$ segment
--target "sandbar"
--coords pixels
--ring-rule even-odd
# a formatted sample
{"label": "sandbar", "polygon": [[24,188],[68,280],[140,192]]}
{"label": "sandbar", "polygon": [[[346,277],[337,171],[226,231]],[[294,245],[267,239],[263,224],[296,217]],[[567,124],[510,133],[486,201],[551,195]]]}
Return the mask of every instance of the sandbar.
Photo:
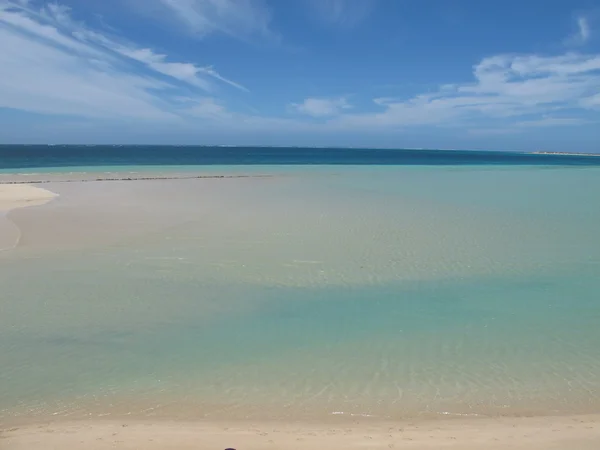
{"label": "sandbar", "polygon": [[7,219],[6,214],[13,209],[42,205],[52,200],[57,194],[45,189],[40,188],[27,184],[0,184],[0,251],[13,248],[18,244],[21,234],[20,229],[12,222]]}
{"label": "sandbar", "polygon": [[48,202],[58,195],[48,190],[33,186],[29,184],[0,184],[0,212],[5,212],[17,208],[32,206],[38,206]]}

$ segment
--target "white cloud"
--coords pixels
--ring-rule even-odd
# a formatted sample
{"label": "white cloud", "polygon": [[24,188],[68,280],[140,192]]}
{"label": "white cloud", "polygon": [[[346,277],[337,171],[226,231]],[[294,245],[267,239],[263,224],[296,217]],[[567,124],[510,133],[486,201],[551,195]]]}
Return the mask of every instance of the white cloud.
{"label": "white cloud", "polygon": [[568,53],[563,55],[553,56],[525,55],[499,55],[485,58],[472,70],[476,82],[441,86],[437,91],[421,94],[408,99],[382,98],[374,99],[374,103],[382,108],[380,112],[364,114],[345,114],[333,121],[339,126],[396,127],[423,125],[452,125],[461,124],[468,120],[505,120],[538,114],[546,114],[552,111],[585,110],[596,104],[595,95],[600,89],[600,55],[591,55]]}
{"label": "white cloud", "polygon": [[205,66],[207,67],[202,67],[198,69],[200,73],[207,75],[232,86],[244,91],[249,92],[247,88],[240,84],[226,78],[222,76],[211,66]]}
{"label": "white cloud", "polygon": [[600,109],[600,93],[596,94],[582,99],[581,104],[582,107],[592,109]]}
{"label": "white cloud", "polygon": [[0,56],[0,107],[5,107],[46,114],[62,114],[101,118],[173,119],[172,115],[166,112],[159,106],[149,90],[159,90],[165,87],[162,82],[113,70],[99,70],[94,66],[93,61],[12,32],[0,26],[0,41],[4,44]]}
{"label": "white cloud", "polygon": [[321,117],[334,116],[338,114],[343,110],[351,108],[351,106],[344,97],[340,98],[335,98],[331,99],[321,98],[307,98],[301,103],[293,103],[290,105],[290,109],[297,112],[315,117]]}
{"label": "white cloud", "polygon": [[591,31],[587,18],[583,17],[579,17],[578,20],[579,33],[582,41],[586,42],[590,39],[591,35]]}
{"label": "white cloud", "polygon": [[183,97],[178,99],[177,99],[181,107],[181,110],[185,111],[185,114],[189,116],[201,118],[218,119],[218,120],[229,119],[233,118],[233,114],[229,112],[226,107],[220,104],[218,100],[210,97],[198,99],[199,98],[191,98]]}
{"label": "white cloud", "polygon": [[590,24],[588,18],[584,16],[579,16],[576,21],[577,31],[572,35],[566,39],[565,44],[572,46],[582,45],[588,42],[592,36],[592,32]]}
{"label": "white cloud", "polygon": [[247,91],[245,87],[222,76],[211,66],[203,67],[187,62],[169,62],[167,55],[157,53],[148,48],[139,48],[129,42],[110,37],[86,28],[84,24],[71,20],[70,8],[56,4],[49,4],[46,9],[42,9],[42,15],[49,19],[57,25],[79,40],[94,43],[128,58],[135,60],[146,65],[151,69],[155,71],[191,84],[206,90],[211,90],[210,84],[204,76],[218,80],[242,90]]}
{"label": "white cloud", "polygon": [[98,50],[81,43],[62,33],[54,26],[43,22],[40,15],[26,8],[21,2],[15,3],[4,2],[0,1],[0,23],[7,25],[22,32],[31,34],[36,38],[44,41],[52,45],[64,48],[79,53],[98,56],[99,54]]}
{"label": "white cloud", "polygon": [[549,117],[542,117],[544,118],[533,120],[529,120],[517,123],[516,126],[521,127],[544,127],[567,126],[573,126],[587,124],[592,123],[592,121],[586,119],[578,118]]}
{"label": "white cloud", "polygon": [[[557,117],[545,116],[538,119],[525,120],[520,122],[517,122],[509,126],[503,125],[496,127],[486,127],[470,129],[467,131],[471,135],[479,136],[498,135],[506,135],[510,134],[523,133],[532,128],[560,127],[585,125],[595,123],[594,121],[581,118]],[[600,118],[599,120],[595,122],[600,122]]]}
{"label": "white cloud", "polygon": [[270,11],[267,6],[265,0],[129,0],[141,12],[160,20],[169,20],[176,23],[179,28],[182,24],[185,30],[201,37],[214,33],[221,33],[238,38],[246,38],[254,35],[265,36],[271,35],[269,28],[271,17]]}
{"label": "white cloud", "polygon": [[208,105],[202,96],[196,95],[196,104],[187,111],[171,94],[185,86],[212,90],[210,78],[224,82],[240,89],[244,87],[221,76],[210,66],[202,67],[189,63],[168,61],[167,56],[94,31],[71,19],[69,8],[53,3],[39,10],[33,10],[23,2],[0,0],[0,106],[47,114],[63,114],[102,118],[124,118],[174,120],[183,115],[198,117],[197,104]]}
{"label": "white cloud", "polygon": [[167,62],[167,56],[165,55],[156,53],[150,49],[146,48],[138,49],[117,44],[113,44],[110,48],[122,55],[144,64],[153,70],[162,74],[188,83],[206,90],[211,90],[210,85],[207,80],[198,76],[202,69],[191,63]]}
{"label": "white cloud", "polygon": [[369,14],[373,8],[376,0],[309,0],[309,4],[316,13],[318,19],[327,23],[342,26],[351,27],[363,21]]}
{"label": "white cloud", "polygon": [[[567,53],[556,55],[495,55],[483,59],[474,66],[470,82],[440,85],[437,89],[402,98],[384,97],[372,99],[372,112],[356,112],[346,98],[307,98],[300,102],[288,105],[288,110],[317,120],[295,117],[282,118],[229,112],[215,92],[215,84],[222,83],[245,91],[243,86],[220,75],[212,66],[174,60],[164,53],[91,28],[72,19],[69,8],[55,4],[36,10],[21,1],[0,0],[0,106],[45,114],[58,114],[118,120],[124,123],[139,119],[182,123],[186,126],[206,122],[222,128],[248,132],[271,129],[324,132],[340,130],[389,130],[421,126],[462,126],[467,130],[480,129],[482,133],[506,133],[540,127],[590,124],[600,120],[600,54]],[[225,16],[231,16],[233,4],[248,5],[257,3],[229,0],[182,0],[177,4],[195,8],[199,5],[223,6]],[[223,23],[234,23],[229,20],[212,25],[212,30],[226,32]],[[167,0],[148,0],[162,3]]]}

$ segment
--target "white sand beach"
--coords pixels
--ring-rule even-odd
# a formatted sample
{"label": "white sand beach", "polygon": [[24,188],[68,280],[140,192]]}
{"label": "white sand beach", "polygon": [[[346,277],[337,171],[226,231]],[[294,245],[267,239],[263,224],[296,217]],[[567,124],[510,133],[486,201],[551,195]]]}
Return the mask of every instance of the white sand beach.
{"label": "white sand beach", "polygon": [[171,422],[83,421],[67,423],[38,424],[4,430],[0,435],[0,447],[4,450],[67,450],[84,448],[90,450],[120,449],[125,450],[141,449],[150,450],[222,450],[228,448],[239,450],[257,450],[272,449],[295,450],[400,449],[425,450],[443,449],[462,450],[594,450],[600,448],[600,415],[583,416],[530,418],[462,419],[403,422],[340,422],[324,424],[269,422],[258,423],[252,422],[209,423],[203,422]]}
{"label": "white sand beach", "polygon": [[58,195],[50,191],[27,184],[0,184],[0,250],[13,248],[19,241],[21,234],[20,229],[12,222],[7,219],[6,214],[13,209],[42,205],[50,201]]}
{"label": "white sand beach", "polygon": [[55,193],[29,184],[0,184],[0,212],[4,212],[13,209],[31,206],[37,206],[48,202],[57,196]]}

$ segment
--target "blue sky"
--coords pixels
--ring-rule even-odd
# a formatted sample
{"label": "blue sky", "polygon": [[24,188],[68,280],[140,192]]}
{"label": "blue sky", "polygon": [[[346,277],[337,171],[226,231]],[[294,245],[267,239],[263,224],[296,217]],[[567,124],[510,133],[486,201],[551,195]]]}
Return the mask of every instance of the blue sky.
{"label": "blue sky", "polygon": [[531,150],[600,151],[600,3],[593,0],[97,0],[0,0],[0,143],[132,143],[296,145]]}

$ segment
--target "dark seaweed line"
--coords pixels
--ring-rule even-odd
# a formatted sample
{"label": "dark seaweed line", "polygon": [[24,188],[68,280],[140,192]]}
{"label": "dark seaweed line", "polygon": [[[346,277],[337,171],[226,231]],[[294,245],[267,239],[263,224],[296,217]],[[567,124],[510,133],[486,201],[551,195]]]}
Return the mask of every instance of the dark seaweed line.
{"label": "dark seaweed line", "polygon": [[30,180],[16,181],[12,180],[8,181],[0,181],[0,184],[34,184],[55,183],[88,182],[119,181],[137,181],[160,180],[174,180],[197,179],[216,179],[249,178],[273,178],[273,175],[197,175],[195,176],[176,176],[154,177],[129,177],[107,178],[83,179],[51,180]]}

